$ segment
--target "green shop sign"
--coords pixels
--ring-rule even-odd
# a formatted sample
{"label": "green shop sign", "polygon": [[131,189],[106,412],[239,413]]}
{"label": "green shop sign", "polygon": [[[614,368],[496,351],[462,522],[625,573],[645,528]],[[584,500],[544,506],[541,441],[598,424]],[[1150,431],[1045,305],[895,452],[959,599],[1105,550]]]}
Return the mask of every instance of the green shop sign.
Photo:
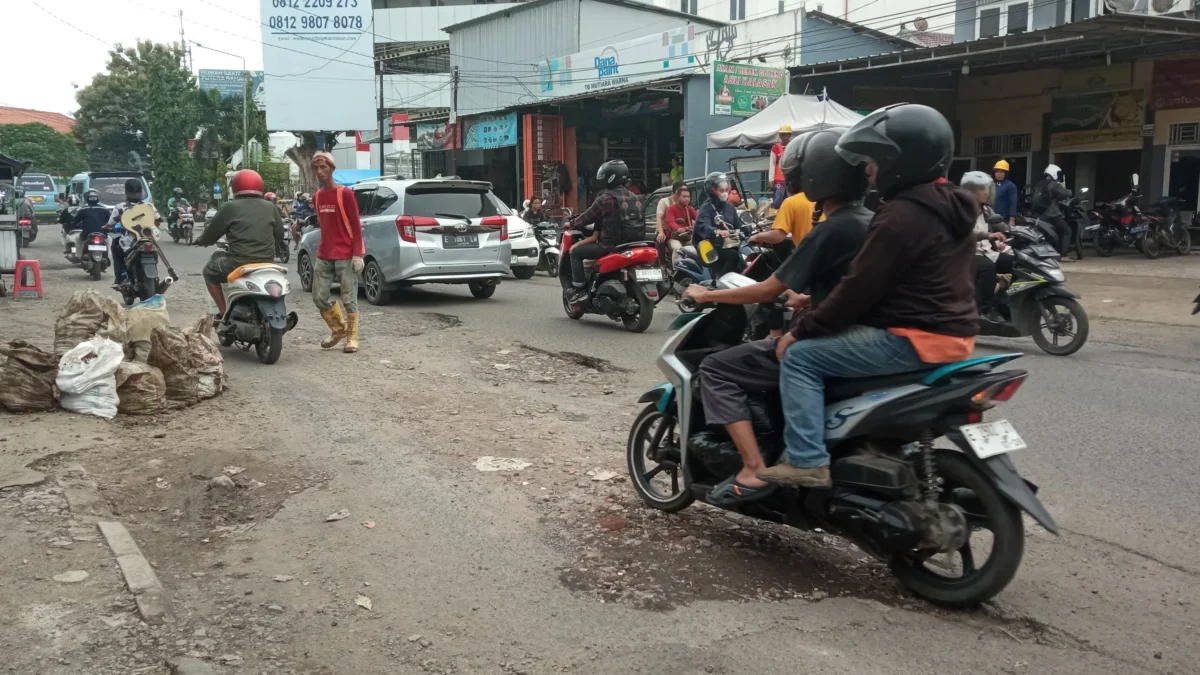
{"label": "green shop sign", "polygon": [[717,61],[713,65],[712,77],[713,99],[712,114],[740,117],[750,117],[764,109],[787,92],[788,78],[788,70]]}

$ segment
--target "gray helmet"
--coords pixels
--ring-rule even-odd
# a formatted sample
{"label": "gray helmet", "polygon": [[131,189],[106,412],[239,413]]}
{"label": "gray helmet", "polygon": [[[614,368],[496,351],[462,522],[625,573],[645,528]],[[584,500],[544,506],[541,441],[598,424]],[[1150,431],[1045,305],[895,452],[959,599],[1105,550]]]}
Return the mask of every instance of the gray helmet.
{"label": "gray helmet", "polygon": [[100,196],[99,192],[95,189],[88,189],[84,194],[84,199],[87,204],[92,205],[96,205],[100,203]]}
{"label": "gray helmet", "polygon": [[[788,163],[793,167],[792,172],[785,174],[790,188],[797,184],[809,200],[816,202],[835,198],[842,202],[856,201],[862,198],[867,186],[867,180],[862,167],[850,164],[837,153],[836,146],[846,131],[843,127],[812,132],[790,142],[781,161],[781,169]],[[789,152],[794,155],[789,162]],[[799,173],[798,180],[792,177]]]}
{"label": "gray helmet", "polygon": [[840,155],[852,164],[861,164],[871,161],[877,165],[876,186],[884,199],[888,199],[901,190],[945,177],[953,156],[954,142],[952,127],[942,114],[930,107],[917,104],[900,103],[882,108],[865,117],[850,128],[840,139],[837,148]]}

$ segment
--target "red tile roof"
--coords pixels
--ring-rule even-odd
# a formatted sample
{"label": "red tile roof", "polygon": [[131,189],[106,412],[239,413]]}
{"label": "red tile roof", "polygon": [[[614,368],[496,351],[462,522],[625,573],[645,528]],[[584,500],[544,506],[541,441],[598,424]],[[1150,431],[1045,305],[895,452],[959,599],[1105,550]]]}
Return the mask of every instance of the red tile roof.
{"label": "red tile roof", "polygon": [[73,132],[76,123],[74,119],[59,113],[0,106],[0,125],[7,124],[41,123],[49,126],[59,133],[69,134]]}
{"label": "red tile roof", "polygon": [[948,45],[954,43],[954,34],[942,33],[902,29],[897,36],[913,42],[925,47],[935,47]]}

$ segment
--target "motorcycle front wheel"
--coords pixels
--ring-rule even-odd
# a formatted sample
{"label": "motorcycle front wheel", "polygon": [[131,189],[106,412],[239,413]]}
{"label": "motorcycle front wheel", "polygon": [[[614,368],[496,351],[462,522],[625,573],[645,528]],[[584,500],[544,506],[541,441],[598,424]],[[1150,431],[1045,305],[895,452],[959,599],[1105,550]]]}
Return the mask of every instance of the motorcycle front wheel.
{"label": "motorcycle front wheel", "polygon": [[1085,344],[1089,333],[1089,322],[1086,313],[1080,304],[1074,299],[1058,296],[1049,296],[1038,301],[1030,332],[1033,339],[1039,348],[1052,355],[1065,356],[1075,353]]}
{"label": "motorcycle front wheel", "polygon": [[1189,255],[1191,247],[1191,239],[1190,232],[1187,226],[1181,220],[1176,222],[1174,226],[1176,234],[1174,251],[1180,255]]}
{"label": "motorcycle front wheel", "polygon": [[1111,234],[1106,230],[1097,230],[1092,240],[1093,247],[1099,257],[1108,257],[1112,255],[1115,248],[1115,242]]}
{"label": "motorcycle front wheel", "polygon": [[557,256],[551,255],[547,255],[545,258],[545,266],[548,276],[553,278],[559,276],[558,261]]}
{"label": "motorcycle front wheel", "polygon": [[[937,474],[943,481],[939,502],[957,505],[963,511],[967,521],[968,539],[957,551],[930,556],[918,553],[897,555],[890,562],[890,568],[899,581],[917,595],[937,604],[957,608],[973,608],[1002,591],[1015,576],[1023,556],[1024,530],[1020,511],[1000,493],[992,481],[973,466],[969,460],[957,451],[941,449],[936,451]],[[980,553],[987,554],[981,565],[977,558]]]}
{"label": "motorcycle front wheel", "polygon": [[678,425],[674,416],[661,413],[653,403],[645,407],[633,423],[627,445],[627,464],[631,481],[636,492],[648,507],[670,513],[681,511],[691,505],[695,498],[685,484],[679,448]]}

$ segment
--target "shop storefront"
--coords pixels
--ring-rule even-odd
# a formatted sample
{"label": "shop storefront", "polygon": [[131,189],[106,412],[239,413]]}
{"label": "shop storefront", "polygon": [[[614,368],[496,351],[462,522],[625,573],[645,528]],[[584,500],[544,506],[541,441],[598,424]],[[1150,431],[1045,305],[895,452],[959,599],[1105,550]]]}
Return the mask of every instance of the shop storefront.
{"label": "shop storefront", "polygon": [[1200,58],[1159,61],[1155,63],[1149,108],[1154,114],[1154,141],[1157,163],[1163,170],[1163,194],[1180,198],[1184,211],[1197,212],[1200,193]]}
{"label": "shop storefront", "polygon": [[492,184],[494,193],[503,201],[514,208],[518,208],[523,200],[514,170],[517,161],[518,121],[516,112],[496,115],[486,115],[461,119],[460,123],[461,147],[455,159],[454,174],[464,179],[486,181]]}

